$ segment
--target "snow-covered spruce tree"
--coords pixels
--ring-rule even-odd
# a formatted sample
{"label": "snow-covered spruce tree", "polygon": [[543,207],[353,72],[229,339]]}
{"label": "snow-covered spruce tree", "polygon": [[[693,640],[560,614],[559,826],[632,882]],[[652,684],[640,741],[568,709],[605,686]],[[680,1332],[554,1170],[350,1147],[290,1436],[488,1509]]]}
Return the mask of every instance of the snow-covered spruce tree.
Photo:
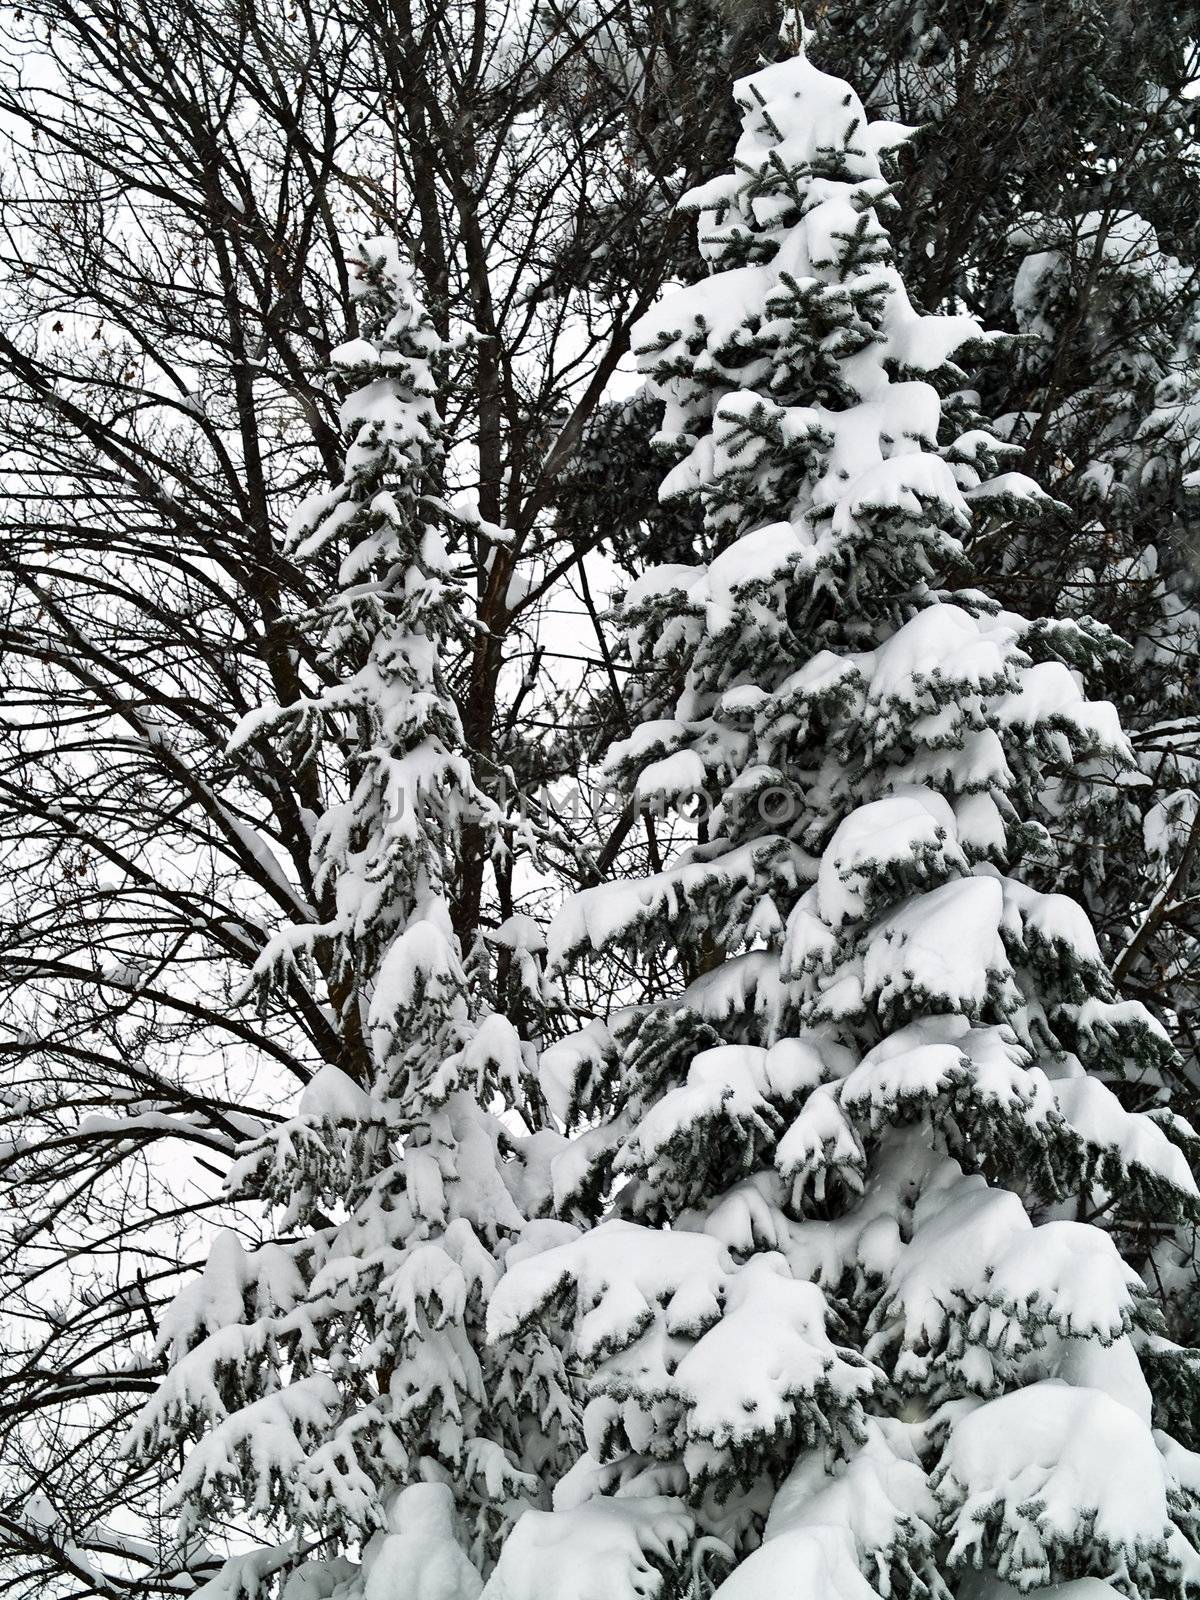
{"label": "snow-covered spruce tree", "polygon": [[1081,685],[1107,638],[1082,624],[1030,624],[972,588],[963,537],[1037,513],[1042,494],[975,421],[955,362],[984,337],[972,319],[919,315],[890,259],[878,151],[898,130],[867,123],[854,93],[798,56],[744,79],[735,171],[690,194],[713,276],[670,297],[638,330],[642,364],[668,408],[659,444],[673,462],[662,493],[698,502],[717,553],[707,565],[651,571],[629,589],[626,611],[647,717],[609,756],[613,777],[647,799],[700,793],[714,802],[698,845],[654,878],[581,892],[552,930],[553,959],[674,947],[690,978],[675,996],[631,1009],[545,1052],[542,1084],[573,1137],[552,1163],[561,1242],[510,1267],[488,1310],[495,1339],[538,1325],[560,1336],[586,1387],[585,1452],[555,1489],[552,1512],[528,1511],[509,1537],[487,1591],[491,1600],[706,1593],[717,1578],[729,1599],[1001,1596],[1069,1581],[1148,1598],[1199,1584],[1200,1460],[1179,1442],[1200,1393],[1194,1356],[1164,1338],[1140,1271],[1159,1232],[1197,1214],[1185,1129],[1164,1109],[1138,1111],[1172,1047],[1159,1024],[1136,1003],[1118,1001],[1085,913],[1045,885],[1056,842],[1101,805],[1129,752],[1111,705],[1087,699]]}
{"label": "snow-covered spruce tree", "polygon": [[[305,1597],[349,1581],[375,1600],[420,1592],[472,1600],[495,1537],[536,1491],[571,1413],[544,1340],[514,1353],[485,1347],[482,1315],[508,1245],[521,1228],[531,1169],[497,1113],[521,1103],[526,1049],[504,1016],[486,1011],[452,931],[449,897],[464,824],[491,831],[495,807],[476,787],[440,659],[446,640],[467,625],[439,526],[441,439],[433,371],[441,346],[391,240],[364,244],[356,287],[360,335],[334,351],[346,448],[343,483],[300,507],[290,534],[299,557],[344,550],[336,590],[305,626],[326,671],[324,686],[303,702],[256,711],[239,730],[239,740],[270,730],[288,759],[317,765],[329,803],[312,830],[322,913],[277,935],[258,965],[265,985],[323,942],[331,956],[331,993],[346,1039],[362,1038],[361,1054],[313,1076],[294,1115],[243,1151],[228,1181],[232,1196],[265,1202],[277,1215],[279,1240],[247,1252],[232,1233],[217,1238],[203,1275],[177,1298],[159,1330],[170,1372],[135,1428],[134,1445],[193,1440],[177,1490],[184,1538],[231,1513],[245,1512],[279,1538],[227,1563],[221,1593],[251,1592],[302,1563]],[[344,1550],[368,1539],[360,1571]]]}
{"label": "snow-covered spruce tree", "polygon": [[1125,786],[1125,830],[1116,817],[1101,850],[1078,848],[1063,865],[1108,941],[1126,990],[1147,995],[1161,1013],[1173,1015],[1186,1065],[1187,1110],[1200,1106],[1200,925],[1192,902],[1200,808],[1200,752],[1195,731],[1200,695],[1200,615],[1197,585],[1200,514],[1200,266],[1169,255],[1148,220],[1112,206],[1072,216],[1026,216],[1009,234],[1018,265],[1011,288],[1017,330],[1028,339],[1017,360],[1023,406],[1002,419],[1008,436],[1035,451],[1054,441],[1054,493],[1073,507],[1054,539],[1025,538],[986,553],[1000,583],[1023,590],[1032,602],[1062,615],[1103,614],[1132,646],[1107,681],[1127,727],[1132,728],[1142,781]]}

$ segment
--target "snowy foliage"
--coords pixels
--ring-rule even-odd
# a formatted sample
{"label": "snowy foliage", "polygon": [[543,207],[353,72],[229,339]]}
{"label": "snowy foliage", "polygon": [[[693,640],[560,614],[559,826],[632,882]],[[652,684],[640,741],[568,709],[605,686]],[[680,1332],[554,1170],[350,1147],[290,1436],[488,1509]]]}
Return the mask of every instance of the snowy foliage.
{"label": "snowy foliage", "polygon": [[1084,909],[1052,888],[1054,851],[1119,796],[1133,758],[1113,707],[1086,692],[1112,641],[1087,622],[1027,622],[974,587],[969,548],[984,533],[999,540],[1055,508],[975,410],[959,364],[988,347],[973,318],[921,315],[906,296],[882,221],[892,200],[877,157],[903,130],[868,125],[854,93],[798,54],[739,83],[743,128],[732,171],[687,196],[712,273],[651,311],[634,338],[652,393],[665,404],[663,499],[698,509],[711,559],[650,572],[630,585],[624,615],[642,689],[641,722],[607,757],[612,779],[644,798],[703,797],[701,842],[651,877],[582,891],[550,932],[553,963],[676,951],[698,975],[672,994],[589,1026],[542,1057],[543,1092],[574,1137],[549,1163],[558,1221],[528,1235],[490,1299],[488,1330],[498,1345],[540,1328],[583,1376],[585,1450],[554,1489],[554,1508],[519,1520],[489,1584],[495,1600],[591,1600],[665,1594],[760,1600],[833,1592],[847,1600],[1103,1587],[1145,1599],[1199,1582],[1200,1462],[1170,1436],[1197,1402],[1198,1358],[1163,1338],[1142,1271],[1154,1233],[1200,1216],[1184,1123],[1153,1102],[1173,1052],[1164,1027],[1139,1004],[1120,1000]]}

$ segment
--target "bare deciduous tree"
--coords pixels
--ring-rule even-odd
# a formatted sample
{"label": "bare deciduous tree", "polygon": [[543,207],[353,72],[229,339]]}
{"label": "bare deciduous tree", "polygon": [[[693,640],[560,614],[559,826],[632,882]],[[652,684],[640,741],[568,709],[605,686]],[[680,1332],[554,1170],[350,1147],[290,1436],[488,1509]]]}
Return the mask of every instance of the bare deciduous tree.
{"label": "bare deciduous tree", "polygon": [[[250,1003],[246,978],[273,929],[324,915],[309,856],[325,777],[259,741],[231,756],[229,734],[262,701],[292,704],[326,673],[294,619],[319,598],[281,539],[290,510],[337,465],[336,413],[319,375],[350,314],[348,264],[362,235],[394,231],[409,248],[440,333],[462,341],[446,391],[458,571],[476,598],[468,648],[449,668],[480,781],[542,782],[577,758],[562,715],[583,668],[556,660],[540,620],[549,601],[606,531],[563,517],[558,491],[628,346],[629,328],[669,275],[692,271],[673,199],[704,168],[707,126],[727,113],[705,76],[754,56],[754,29],[772,30],[768,9],[733,20],[701,7],[624,1],[519,7],[352,0],[326,8],[251,0],[37,0],[8,19],[1,95],[6,173],[0,220],[0,456],[4,471],[2,833],[4,1356],[0,1371],[0,1582],[5,1590],[83,1594],[176,1589],[206,1571],[206,1552],[172,1547],[159,1475],[125,1465],[116,1452],[128,1413],[156,1383],[155,1324],[216,1213],[254,1235],[259,1220],[226,1202],[220,1184],[231,1151],[269,1123],[321,1063],[363,1073],[362,994],[319,944],[267,1004]],[[464,947],[517,906],[525,834],[514,828],[503,860],[466,850],[452,904]],[[553,859],[577,882],[597,876],[606,841],[561,837]]]}

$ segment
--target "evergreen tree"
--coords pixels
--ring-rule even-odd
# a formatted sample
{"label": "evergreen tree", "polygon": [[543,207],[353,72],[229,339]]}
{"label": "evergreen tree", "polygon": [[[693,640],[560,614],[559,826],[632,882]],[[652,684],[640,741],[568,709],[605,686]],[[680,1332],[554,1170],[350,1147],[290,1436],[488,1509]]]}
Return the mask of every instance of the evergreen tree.
{"label": "evergreen tree", "polygon": [[1194,731],[1200,710],[1197,498],[1200,493],[1200,261],[1184,262],[1164,250],[1150,221],[1113,205],[1065,217],[1027,216],[1009,234],[1017,264],[1011,290],[1016,329],[1027,340],[1013,364],[1019,407],[1002,418],[1005,434],[1035,456],[1054,445],[1046,479],[1067,509],[1049,541],[1026,538],[978,554],[1004,592],[1017,590],[1042,611],[1078,616],[1089,613],[1109,620],[1131,647],[1105,681],[1134,741],[1141,781],[1125,784],[1125,808],[1060,862],[1060,869],[1093,917],[1126,991],[1147,998],[1176,1029],[1188,1065],[1180,1099],[1192,1114],[1200,1103],[1200,921],[1190,905],[1200,778],[1200,751]]}
{"label": "evergreen tree", "polygon": [[854,93],[798,55],[738,84],[743,121],[733,170],[689,195],[712,276],[671,296],[640,325],[640,360],[664,406],[665,501],[696,507],[713,559],[648,572],[629,588],[625,614],[643,693],[640,725],[609,754],[611,776],[644,801],[703,798],[700,842],[657,875],[579,893],[551,930],[551,961],[674,950],[689,981],[547,1050],[540,1067],[546,1097],[573,1136],[549,1164],[562,1239],[513,1263],[490,1301],[489,1330],[500,1341],[538,1327],[560,1340],[586,1388],[585,1451],[555,1488],[553,1511],[529,1510],[507,1539],[488,1600],[706,1593],[728,1563],[728,1600],[809,1594],[996,1597],[1074,1580],[1144,1598],[1200,1583],[1200,1459],[1186,1448],[1200,1390],[1197,1357],[1166,1339],[1140,1272],[1159,1234],[1198,1215],[1187,1128],[1161,1101],[1173,1049],[1161,1022],[1117,993],[1085,911],[1054,888],[1055,850],[1122,803],[1118,776],[1133,760],[1114,709],[1082,688],[1115,648],[1107,629],[1080,621],[1028,621],[976,588],[968,550],[1017,535],[1056,508],[979,416],[962,371],[989,343],[973,317],[921,315],[910,303],[880,216],[895,205],[878,159],[906,130],[866,120]]}
{"label": "evergreen tree", "polygon": [[[230,1195],[274,1207],[280,1239],[247,1253],[232,1232],[217,1238],[202,1276],[178,1297],[159,1329],[170,1371],[135,1429],[135,1445],[192,1440],[177,1493],[185,1539],[236,1509],[279,1529],[282,1541],[233,1558],[224,1569],[223,1593],[249,1592],[302,1563],[304,1596],[361,1584],[370,1600],[417,1593],[471,1600],[482,1585],[478,1569],[515,1510],[538,1496],[538,1478],[574,1421],[551,1351],[537,1340],[521,1354],[484,1348],[483,1311],[509,1244],[524,1225],[524,1205],[540,1205],[535,1147],[498,1113],[522,1102],[528,1050],[504,1016],[487,1011],[486,987],[453,936],[450,901],[458,845],[468,825],[494,835],[495,807],[476,787],[441,660],[444,645],[466,627],[441,528],[446,511],[437,494],[443,448],[434,372],[443,348],[391,240],[365,243],[356,286],[360,334],[334,351],[346,455],[342,484],[305,502],[290,536],[300,559],[342,549],[338,589],[305,623],[326,667],[325,683],[304,701],[255,711],[238,732],[241,741],[270,731],[293,763],[317,769],[328,804],[311,831],[320,904],[312,918],[286,925],[258,963],[265,987],[324,945],[342,1032],[362,1050],[315,1073],[294,1115],[245,1147],[229,1178]],[[369,1538],[361,1570],[346,1561],[345,1548]]]}

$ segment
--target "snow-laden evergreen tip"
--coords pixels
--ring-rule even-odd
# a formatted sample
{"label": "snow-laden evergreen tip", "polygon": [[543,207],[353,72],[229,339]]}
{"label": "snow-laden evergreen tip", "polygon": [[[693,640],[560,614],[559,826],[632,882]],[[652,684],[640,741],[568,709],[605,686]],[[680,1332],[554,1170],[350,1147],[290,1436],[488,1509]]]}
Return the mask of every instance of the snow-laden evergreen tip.
{"label": "snow-laden evergreen tip", "polygon": [[[283,1540],[229,1560],[213,1590],[232,1599],[281,1581],[295,1595],[441,1596],[472,1600],[494,1541],[531,1498],[571,1416],[556,1354],[544,1341],[487,1349],[482,1318],[507,1250],[525,1223],[520,1198],[529,1186],[518,1121],[498,1114],[517,1103],[533,1061],[511,1024],[485,1006],[485,986],[469,980],[450,916],[456,849],[465,821],[489,831],[494,809],[475,784],[441,655],[463,612],[440,528],[440,432],[433,372],[440,344],[391,240],[363,245],[357,292],[361,335],[333,352],[333,367],[346,392],[339,416],[346,444],[343,483],[300,507],[291,536],[301,556],[340,554],[336,589],[304,625],[324,683],[302,704],[266,707],[244,723],[237,741],[276,740],[324,803],[312,826],[314,906],[273,938],[259,966],[264,983],[286,982],[291,962],[309,960],[320,970],[347,1049],[314,1073],[293,1116],[243,1152],[229,1177],[230,1193],[274,1206],[282,1240],[248,1252],[232,1232],[217,1239],[201,1277],[178,1297],[159,1330],[169,1374],[134,1428],[133,1449],[190,1441],[177,1491],[183,1537],[242,1513]],[[339,1553],[368,1541],[361,1567]]]}
{"label": "snow-laden evergreen tip", "polygon": [[690,194],[712,276],[668,298],[636,331],[642,365],[665,408],[666,499],[697,508],[714,551],[707,565],[662,569],[634,582],[625,612],[646,692],[642,725],[608,757],[612,776],[646,798],[700,790],[713,801],[705,840],[654,878],[581,892],[552,930],[551,958],[674,946],[696,977],[677,995],[553,1047],[542,1063],[545,1096],[577,1134],[552,1165],[557,1207],[577,1232],[513,1263],[490,1301],[489,1331],[499,1341],[539,1325],[559,1336],[586,1386],[586,1451],[555,1490],[553,1512],[528,1511],[502,1553],[487,1600],[614,1600],[718,1592],[732,1600],[861,1600],[957,1595],[984,1600],[1066,1584],[1082,1600],[1116,1591],[1149,1599],[1199,1584],[1200,1459],[1184,1448],[1199,1391],[1194,1357],[1161,1337],[1148,1287],[1155,1240],[1198,1215],[1185,1128],[1152,1098],[1171,1041],[1139,1005],[1119,1002],[1084,911],[1054,890],[1056,849],[1109,800],[1129,753],[1114,711],[1083,688],[1104,631],[1005,614],[972,587],[963,534],[1028,524],[1044,497],[976,415],[958,365],[986,336],[971,319],[920,315],[893,267],[880,209],[893,203],[875,153],[898,133],[869,127],[855,94],[798,55],[738,84],[744,123],[732,173]]}

